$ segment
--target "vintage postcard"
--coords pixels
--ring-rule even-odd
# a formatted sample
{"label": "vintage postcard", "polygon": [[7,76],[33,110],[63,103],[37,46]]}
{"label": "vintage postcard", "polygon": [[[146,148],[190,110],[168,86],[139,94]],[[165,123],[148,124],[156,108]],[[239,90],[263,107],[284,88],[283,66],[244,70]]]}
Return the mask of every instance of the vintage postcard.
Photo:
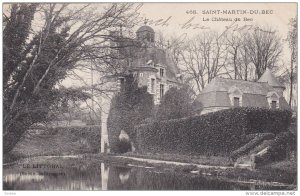
{"label": "vintage postcard", "polygon": [[8,195],[22,190],[37,191],[170,190],[248,191],[246,195],[256,193],[250,191],[280,191],[286,195],[294,195],[297,190],[297,122],[298,26],[298,3],[140,3],[109,2],[105,3],[8,3],[2,3],[2,55],[3,129],[2,134],[3,147],[2,183],[3,189]]}

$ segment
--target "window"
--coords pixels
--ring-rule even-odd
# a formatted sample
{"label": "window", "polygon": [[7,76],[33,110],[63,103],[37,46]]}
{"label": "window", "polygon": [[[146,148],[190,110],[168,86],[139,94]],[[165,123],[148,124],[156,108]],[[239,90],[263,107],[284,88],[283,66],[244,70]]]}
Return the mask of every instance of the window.
{"label": "window", "polygon": [[162,67],[160,70],[160,77],[164,77],[164,69]]}
{"label": "window", "polygon": [[151,34],[151,42],[154,42],[154,34]]}
{"label": "window", "polygon": [[143,77],[143,73],[140,73],[139,76],[142,77]]}
{"label": "window", "polygon": [[232,86],[229,90],[228,92],[230,100],[232,107],[242,107],[243,103],[243,93],[240,89],[235,86]]}
{"label": "window", "polygon": [[239,97],[234,97],[234,107],[240,107],[240,101]]}
{"label": "window", "polygon": [[155,79],[151,78],[151,93],[155,93]]}
{"label": "window", "polygon": [[160,84],[160,98],[162,98],[164,94],[164,84]]}
{"label": "window", "polygon": [[276,109],[277,107],[277,101],[272,101],[271,104],[271,109]]}
{"label": "window", "polygon": [[147,36],[147,41],[150,41],[150,33],[147,33],[146,38]]}
{"label": "window", "polygon": [[119,81],[120,89],[123,90],[124,90],[125,78],[121,77],[120,76]]}
{"label": "window", "polygon": [[278,92],[272,91],[270,92],[268,92],[267,95],[267,100],[269,104],[270,109],[274,109],[278,108],[279,98],[281,97],[276,93]]}

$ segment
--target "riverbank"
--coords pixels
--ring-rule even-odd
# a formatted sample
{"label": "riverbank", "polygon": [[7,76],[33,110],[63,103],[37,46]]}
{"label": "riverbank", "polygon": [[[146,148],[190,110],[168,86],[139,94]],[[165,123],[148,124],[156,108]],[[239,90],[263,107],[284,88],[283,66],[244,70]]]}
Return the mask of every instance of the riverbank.
{"label": "riverbank", "polygon": [[35,129],[27,130],[24,134],[20,140],[11,152],[9,156],[4,156],[5,162],[7,162],[13,159],[28,157],[54,155],[62,155],[60,156],[68,155],[90,153],[95,153],[99,152],[100,146],[100,126],[69,126],[67,127],[56,127],[45,129]]}
{"label": "riverbank", "polygon": [[[231,179],[235,179],[239,181],[245,181],[270,182],[274,182],[291,184],[296,185],[297,183],[297,163],[287,160],[267,164],[256,169],[234,168],[232,163],[229,159],[220,157],[202,157],[198,159],[194,157],[184,156],[180,158],[175,155],[173,160],[171,160],[171,155],[139,155],[130,153],[120,156],[113,156],[113,160],[121,161],[128,164],[135,164],[139,166],[150,167],[154,167],[158,169],[171,171],[178,172],[191,173],[197,175],[203,175],[214,176],[219,178],[221,177]],[[228,161],[217,165],[216,163],[223,159]],[[209,158],[206,161],[205,158]]]}
{"label": "riverbank", "polygon": [[[4,166],[4,170],[9,169],[22,171],[21,165],[57,165],[62,168],[88,168],[95,171],[99,170],[100,163],[105,163],[124,167],[141,168],[145,168],[153,170],[157,172],[162,172],[181,173],[186,175],[203,176],[213,178],[221,179],[227,182],[231,181],[245,183],[252,183],[258,185],[274,184],[288,186],[290,190],[296,188],[297,181],[296,180],[297,176],[296,163],[285,161],[273,163],[254,170],[235,168],[227,162],[222,165],[214,165],[204,164],[204,158],[197,160],[193,157],[183,156],[179,162],[179,158],[172,160],[167,160],[159,159],[159,155],[150,156],[133,154],[128,153],[123,155],[113,154],[108,155],[106,154],[87,154],[63,156],[39,156],[27,158],[23,158],[9,164],[9,163]],[[220,157],[211,157],[210,160],[220,160]],[[171,155],[167,156],[162,156],[166,159],[170,159]],[[36,171],[36,168],[28,168],[34,171]],[[190,162],[186,162],[189,160],[193,160]],[[153,159],[155,157],[158,159]]]}

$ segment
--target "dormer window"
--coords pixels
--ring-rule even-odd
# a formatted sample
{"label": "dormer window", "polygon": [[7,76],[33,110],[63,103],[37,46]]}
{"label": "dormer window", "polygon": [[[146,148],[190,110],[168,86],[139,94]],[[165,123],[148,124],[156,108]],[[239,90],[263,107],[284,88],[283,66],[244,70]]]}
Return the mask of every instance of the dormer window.
{"label": "dormer window", "polygon": [[279,107],[279,94],[278,96],[277,92],[273,91],[272,92],[268,92],[267,97],[267,99],[269,106],[270,109],[278,109]]}
{"label": "dormer window", "polygon": [[229,92],[229,96],[231,103],[231,105],[234,107],[242,107],[242,98],[243,94],[241,90],[240,89],[236,87],[233,87],[229,89],[228,94]]}
{"label": "dormer window", "polygon": [[277,101],[272,101],[271,104],[271,109],[276,109],[277,107]]}
{"label": "dormer window", "polygon": [[163,68],[160,68],[160,77],[164,77],[164,73],[165,75],[164,70]]}
{"label": "dormer window", "polygon": [[234,97],[234,101],[233,104],[234,102],[234,107],[240,107],[240,98],[238,97]]}

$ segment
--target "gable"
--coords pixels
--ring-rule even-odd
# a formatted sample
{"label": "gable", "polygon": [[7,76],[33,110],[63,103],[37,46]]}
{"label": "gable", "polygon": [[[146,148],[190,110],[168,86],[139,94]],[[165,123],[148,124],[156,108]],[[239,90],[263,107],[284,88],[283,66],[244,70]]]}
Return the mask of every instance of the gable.
{"label": "gable", "polygon": [[268,92],[266,97],[271,99],[275,99],[273,100],[277,99],[278,100],[279,99],[279,95],[274,91],[270,91],[272,92]]}
{"label": "gable", "polygon": [[228,92],[230,94],[240,96],[243,94],[241,90],[235,86],[234,86],[230,88]]}

